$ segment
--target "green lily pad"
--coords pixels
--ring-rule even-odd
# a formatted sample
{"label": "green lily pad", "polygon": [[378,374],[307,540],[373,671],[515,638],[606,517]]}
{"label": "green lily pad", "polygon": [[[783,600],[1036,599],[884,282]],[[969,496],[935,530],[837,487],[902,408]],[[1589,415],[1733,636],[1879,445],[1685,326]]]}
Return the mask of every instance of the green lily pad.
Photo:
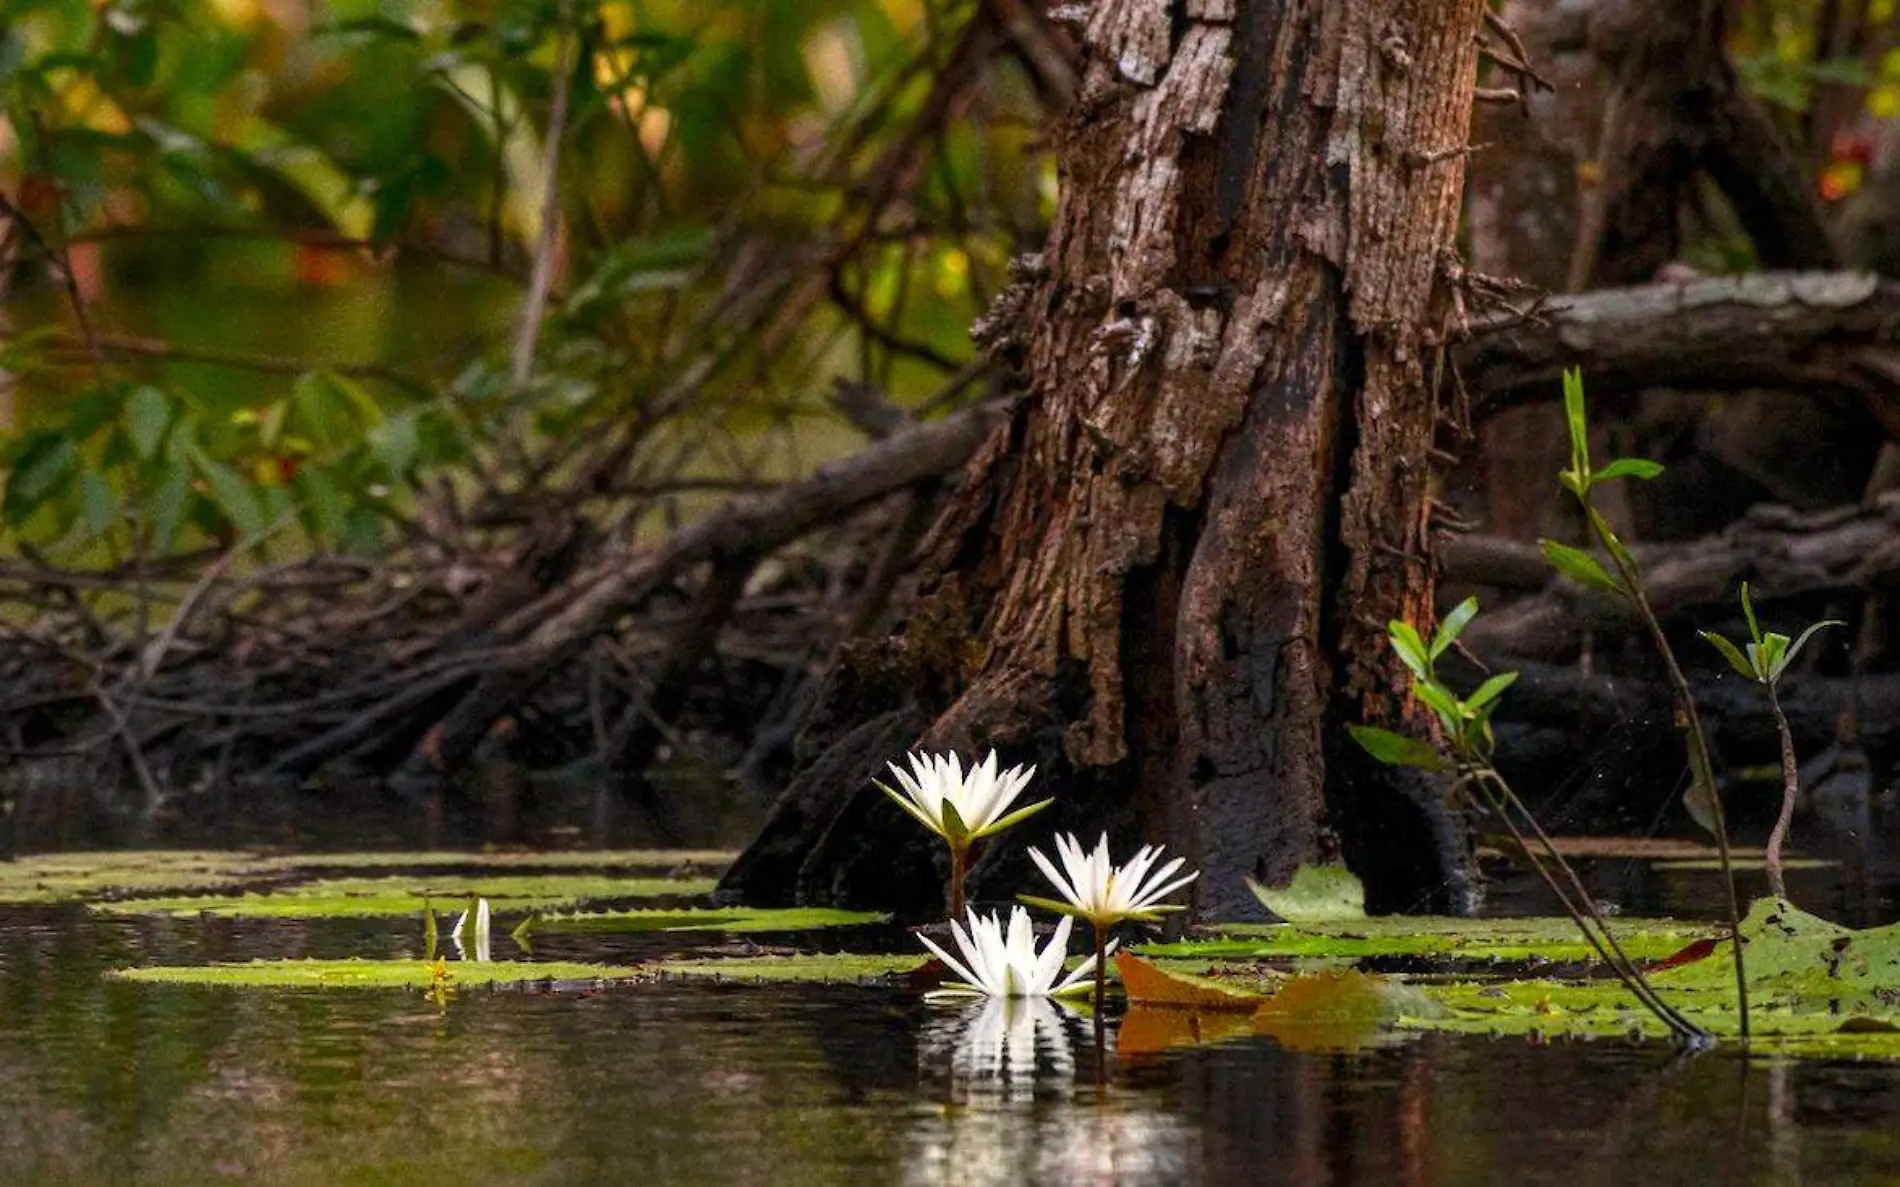
{"label": "green lily pad", "polygon": [[160,851],[76,852],[32,855],[0,863],[0,903],[17,905],[74,902],[111,894],[175,892],[222,889],[249,884],[281,873],[270,859],[253,853],[228,851],[170,850]]}
{"label": "green lily pad", "polygon": [[[160,966],[114,970],[106,974],[110,979],[144,983],[289,990],[429,989],[437,985],[437,966],[420,960],[322,960],[304,959],[190,966]],[[633,968],[569,962],[455,961],[442,965],[442,983],[451,988],[564,981],[590,982],[631,980],[643,975]]]}
{"label": "green lily pad", "polygon": [[[1867,930],[1848,929],[1794,908],[1784,901],[1757,899],[1741,925],[1752,1006],[1832,1014],[1867,1014],[1900,1019],[1900,923]],[[1727,942],[1716,944],[1706,957],[1657,973],[1652,979],[1658,988],[1733,995],[1732,963]]]}
{"label": "green lily pad", "polygon": [[270,859],[276,864],[295,869],[347,870],[364,869],[475,868],[501,870],[547,870],[592,869],[668,871],[685,865],[709,872],[725,869],[737,856],[726,850],[653,850],[465,851],[421,851],[306,853]]}
{"label": "green lily pad", "polygon": [[423,909],[426,899],[442,910],[457,909],[471,896],[486,897],[497,912],[571,907],[584,901],[704,895],[717,885],[711,878],[629,878],[594,875],[478,875],[466,877],[404,877],[323,880],[266,893],[134,899],[93,904],[95,910],[124,914],[201,915],[259,918],[321,918],[411,915]]}
{"label": "green lily pad", "polygon": [[1251,879],[1246,880],[1248,887],[1267,908],[1282,919],[1292,924],[1313,924],[1365,919],[1364,890],[1360,880],[1342,866],[1300,866],[1287,886],[1268,887]]}
{"label": "green lily pad", "polygon": [[716,931],[728,933],[758,933],[799,931],[889,922],[889,914],[818,908],[761,909],[737,907],[731,908],[637,909],[536,915],[523,922],[516,935],[542,933],[676,931]]}
{"label": "green lily pad", "polygon": [[[1220,937],[1140,946],[1134,950],[1143,956],[1194,959],[1366,958],[1371,957],[1415,956],[1467,960],[1580,962],[1596,960],[1596,954],[1569,918],[1475,919],[1421,916],[1386,916],[1316,925],[1270,924],[1215,924],[1201,930],[1217,932]],[[1632,960],[1659,960],[1672,955],[1696,940],[1720,936],[1721,930],[1714,925],[1666,919],[1628,918],[1611,920],[1611,931]]]}
{"label": "green lily pad", "polygon": [[918,969],[926,963],[927,955],[849,954],[714,958],[662,962],[648,967],[662,975],[713,978],[732,981],[834,983],[880,983]]}
{"label": "green lily pad", "polygon": [[[1900,1059],[1900,925],[1857,931],[1826,922],[1775,900],[1760,900],[1743,922],[1751,1005],[1752,1045],[1794,1055]],[[1420,988],[1450,1012],[1438,1018],[1404,1017],[1401,1026],[1484,1034],[1555,1037],[1662,1036],[1664,1027],[1615,981],[1570,982],[1526,980],[1427,985]],[[1709,944],[1697,958],[1650,975],[1652,986],[1668,1004],[1714,1035],[1737,1036],[1740,1028],[1727,943]]]}

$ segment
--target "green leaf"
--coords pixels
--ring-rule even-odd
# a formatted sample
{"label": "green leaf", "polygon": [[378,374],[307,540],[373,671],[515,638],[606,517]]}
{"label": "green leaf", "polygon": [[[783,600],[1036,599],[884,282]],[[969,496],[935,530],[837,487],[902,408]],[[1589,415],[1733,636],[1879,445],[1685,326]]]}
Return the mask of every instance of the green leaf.
{"label": "green leaf", "polygon": [[140,460],[148,461],[156,456],[171,418],[171,403],[163,392],[148,385],[140,385],[132,390],[126,401],[125,408],[127,437]]}
{"label": "green leaf", "polygon": [[394,477],[400,478],[406,475],[417,454],[419,442],[415,411],[406,410],[370,428],[364,437],[376,457]]}
{"label": "green leaf", "polygon": [[994,821],[989,825],[973,834],[972,839],[987,837],[999,833],[1048,807],[1054,802],[1052,798],[1021,808]]}
{"label": "green leaf", "polygon": [[937,835],[944,835],[943,829],[907,796],[876,780],[871,780],[874,785],[928,830]]}
{"label": "green leaf", "polygon": [[946,798],[940,802],[943,822],[943,836],[954,846],[965,844],[970,840],[970,831],[953,802]]}
{"label": "green leaf", "polygon": [[1431,674],[1431,664],[1424,641],[1416,629],[1409,623],[1395,619],[1388,623],[1388,633],[1394,650],[1409,669],[1420,679],[1429,679]]}
{"label": "green leaf", "polygon": [[266,525],[254,492],[250,484],[228,467],[211,459],[201,451],[195,451],[194,464],[210,488],[214,500],[230,522],[246,537],[262,536]]}
{"label": "green leaf", "polygon": [[1765,633],[1755,655],[1758,670],[1765,681],[1772,681],[1785,666],[1787,649],[1791,640],[1784,634],[1770,631]]}
{"label": "green leaf", "polygon": [[1564,404],[1571,446],[1572,468],[1581,484],[1587,487],[1590,474],[1588,451],[1588,432],[1585,409],[1584,381],[1579,368],[1567,368],[1563,377]]}
{"label": "green leaf", "polygon": [[1736,672],[1744,678],[1753,681],[1759,678],[1749,661],[1735,644],[1718,634],[1704,630],[1697,633],[1718,649]]}
{"label": "green leaf", "polygon": [[1741,600],[1752,641],[1760,642],[1762,635],[1752,603],[1751,593],[1748,582],[1744,581],[1741,587]]}
{"label": "green leaf", "polygon": [[150,520],[151,524],[150,547],[153,552],[162,555],[170,551],[180,521],[190,494],[190,472],[179,464],[169,464],[164,471],[162,480],[150,501]]}
{"label": "green leaf", "polygon": [[314,467],[306,467],[297,474],[295,482],[308,512],[313,533],[333,543],[341,541],[348,530],[347,512],[337,487],[328,474]]}
{"label": "green leaf", "polygon": [[1538,544],[1547,561],[1562,575],[1581,584],[1617,594],[1624,592],[1620,585],[1591,554],[1582,550],[1547,539],[1541,539]]}
{"label": "green leaf", "polygon": [[78,489],[82,514],[88,528],[95,537],[106,535],[119,520],[121,511],[118,496],[104,476],[96,470],[87,470],[79,474]]}
{"label": "green leaf", "polygon": [[1360,880],[1342,866],[1300,866],[1286,886],[1269,887],[1251,878],[1247,879],[1248,888],[1271,912],[1288,922],[1297,925],[1365,919],[1364,889]]}
{"label": "green leaf", "polygon": [[1430,658],[1435,661],[1452,645],[1478,613],[1479,605],[1476,597],[1467,597],[1448,614],[1435,634],[1430,649]]}
{"label": "green leaf", "polygon": [[79,460],[78,450],[71,442],[58,434],[46,433],[31,439],[18,455],[8,479],[4,500],[4,519],[10,524],[16,525],[25,521],[49,498],[62,489],[71,479]]}
{"label": "green leaf", "polygon": [[317,371],[298,376],[292,394],[296,423],[300,430],[321,448],[328,449],[351,443],[357,440],[365,426],[381,423],[383,411],[360,385],[344,377],[326,371]]}
{"label": "green leaf", "polygon": [[1086,913],[1072,903],[1025,894],[1020,894],[1016,897],[1021,903],[1058,914],[1086,918]]}
{"label": "green leaf", "polygon": [[1494,675],[1483,682],[1464,702],[1467,711],[1482,709],[1489,705],[1518,679],[1518,672],[1506,672]]}
{"label": "green leaf", "polygon": [[1435,748],[1424,742],[1382,728],[1356,725],[1348,726],[1348,732],[1355,742],[1376,760],[1389,765],[1411,766],[1432,770],[1443,770],[1447,764]]}
{"label": "green leaf", "polygon": [[1823,629],[1831,627],[1846,627],[1846,623],[1839,620],[1824,620],[1809,626],[1793,643],[1782,658],[1781,665],[1769,674],[1771,679],[1777,679],[1786,666],[1791,663],[1814,635]]}
{"label": "green leaf", "polygon": [[1685,808],[1696,824],[1711,835],[1719,835],[1714,788],[1704,781],[1693,780],[1684,797]]}
{"label": "green leaf", "polygon": [[1418,698],[1438,713],[1450,728],[1456,729],[1465,717],[1462,703],[1444,686],[1433,680],[1415,681],[1413,691]]}
{"label": "green leaf", "polygon": [[1615,478],[1629,477],[1645,480],[1653,479],[1664,473],[1665,469],[1661,464],[1645,459],[1626,458],[1613,461],[1594,473],[1593,479],[1598,481]]}

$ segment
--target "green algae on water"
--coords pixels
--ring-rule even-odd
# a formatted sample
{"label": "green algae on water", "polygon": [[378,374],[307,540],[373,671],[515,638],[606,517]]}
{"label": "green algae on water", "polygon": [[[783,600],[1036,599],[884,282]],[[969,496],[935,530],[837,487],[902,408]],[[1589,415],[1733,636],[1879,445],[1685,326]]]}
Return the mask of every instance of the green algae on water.
{"label": "green algae on water", "polygon": [[165,966],[119,969],[106,973],[108,979],[138,983],[275,990],[431,989],[439,983],[451,987],[483,987],[554,982],[597,982],[634,980],[643,974],[636,968],[572,962],[454,961],[438,965],[418,960],[300,959],[190,966]]}
{"label": "green algae on water", "polygon": [[793,908],[773,909],[736,907],[732,908],[635,909],[533,915],[517,929],[517,934],[600,932],[610,933],[641,932],[715,931],[729,933],[755,933],[788,932],[888,923],[889,914],[822,908]]}
{"label": "green algae on water", "polygon": [[723,870],[736,858],[735,852],[724,850],[647,849],[639,850],[586,850],[378,851],[294,854],[271,859],[276,865],[301,870],[453,869],[474,868],[505,871],[632,870],[665,872],[686,867],[704,875]]}
{"label": "green algae on water", "polygon": [[31,855],[0,862],[0,904],[26,905],[74,902],[111,895],[170,893],[227,889],[283,876],[271,859],[251,852],[190,850],[71,852]]}
{"label": "green algae on water", "polygon": [[601,875],[478,875],[471,876],[427,876],[322,880],[263,893],[149,898],[96,903],[92,909],[114,913],[297,919],[410,915],[424,909],[425,903],[455,904],[472,897],[487,898],[496,912],[567,908],[589,901],[703,896],[717,885],[711,878],[630,878]]}
{"label": "green algae on water", "polygon": [[928,960],[924,955],[854,954],[807,954],[792,956],[764,956],[665,961],[649,967],[663,976],[711,978],[747,982],[861,983],[886,983],[892,978],[918,970]]}

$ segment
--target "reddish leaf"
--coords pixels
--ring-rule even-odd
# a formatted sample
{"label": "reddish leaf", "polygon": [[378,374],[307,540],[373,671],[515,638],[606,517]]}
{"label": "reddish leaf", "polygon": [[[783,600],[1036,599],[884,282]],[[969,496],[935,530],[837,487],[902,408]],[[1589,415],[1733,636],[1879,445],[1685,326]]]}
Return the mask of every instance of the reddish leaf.
{"label": "reddish leaf", "polygon": [[1205,979],[1184,976],[1165,971],[1146,961],[1124,952],[1117,952],[1115,959],[1125,993],[1131,1003],[1181,1010],[1252,1012],[1262,999],[1255,994],[1218,985]]}

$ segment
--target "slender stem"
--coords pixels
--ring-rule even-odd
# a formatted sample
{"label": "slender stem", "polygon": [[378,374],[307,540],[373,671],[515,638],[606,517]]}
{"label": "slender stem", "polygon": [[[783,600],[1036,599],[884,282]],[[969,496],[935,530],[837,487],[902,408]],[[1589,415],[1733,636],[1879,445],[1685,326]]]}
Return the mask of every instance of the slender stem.
{"label": "slender stem", "polygon": [[1625,589],[1635,604],[1666,670],[1679,711],[1691,772],[1692,785],[1706,790],[1723,879],[1736,984],[1741,1038],[1746,1045],[1750,1035],[1750,1014],[1740,912],[1721,797],[1716,787],[1706,739],[1692,692],[1657,617],[1647,599],[1638,571],[1621,550],[1610,546],[1603,523],[1585,495],[1581,496],[1593,534],[1620,573]]}
{"label": "slender stem", "polygon": [[950,848],[951,862],[947,894],[948,917],[953,920],[961,919],[965,912],[965,898],[964,883],[968,861],[968,846],[952,843]]}
{"label": "slender stem", "polygon": [[[1532,864],[1594,950],[1630,992],[1680,1039],[1695,1042],[1706,1040],[1709,1034],[1664,1002],[1620,946],[1579,877],[1516,794],[1495,770],[1485,765],[1467,772]],[[1550,860],[1564,873],[1576,895],[1567,894],[1534,850],[1511,814],[1513,810],[1526,821]]]}
{"label": "slender stem", "polygon": [[1775,719],[1779,735],[1784,792],[1779,814],[1767,841],[1765,858],[1766,870],[1771,894],[1780,901],[1787,898],[1782,853],[1783,846],[1790,829],[1799,786],[1799,779],[1794,746],[1789,725],[1779,701],[1777,686],[1771,681],[1766,684],[1772,713]]}

